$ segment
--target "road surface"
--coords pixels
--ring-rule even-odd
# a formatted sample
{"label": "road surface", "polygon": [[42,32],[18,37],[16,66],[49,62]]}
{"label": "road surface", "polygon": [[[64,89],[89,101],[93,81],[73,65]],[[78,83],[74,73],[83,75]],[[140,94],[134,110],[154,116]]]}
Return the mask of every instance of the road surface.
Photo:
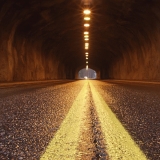
{"label": "road surface", "polygon": [[99,159],[108,160],[160,160],[160,85],[157,83],[135,83],[120,81],[107,81],[85,80],[77,81],[60,81],[41,84],[32,84],[17,86],[13,85],[10,87],[1,87],[0,92],[0,111],[1,115],[0,120],[0,159],[5,160],[20,160],[24,159],[31,160],[75,160],[95,160]]}

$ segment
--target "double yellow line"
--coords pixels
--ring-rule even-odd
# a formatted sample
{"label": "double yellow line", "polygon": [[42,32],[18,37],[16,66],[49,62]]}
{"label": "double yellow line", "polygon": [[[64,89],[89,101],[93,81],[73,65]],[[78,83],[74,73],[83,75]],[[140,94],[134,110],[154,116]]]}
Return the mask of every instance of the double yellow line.
{"label": "double yellow line", "polygon": [[[96,90],[92,83],[89,81],[93,99],[96,109],[100,122],[102,131],[104,136],[104,139],[106,147],[106,151],[109,155],[109,159],[114,160],[145,160],[147,159],[136,143],[134,141],[129,134],[122,125],[115,115],[110,109],[102,97]],[[40,160],[75,160],[78,153],[78,149],[77,151],[81,129],[82,124],[83,126],[85,116],[85,112],[87,109],[85,98],[88,92],[88,80],[86,82],[73,104],[66,117],[62,123],[59,130],[57,132],[54,137],[49,144],[45,152],[41,157]]]}

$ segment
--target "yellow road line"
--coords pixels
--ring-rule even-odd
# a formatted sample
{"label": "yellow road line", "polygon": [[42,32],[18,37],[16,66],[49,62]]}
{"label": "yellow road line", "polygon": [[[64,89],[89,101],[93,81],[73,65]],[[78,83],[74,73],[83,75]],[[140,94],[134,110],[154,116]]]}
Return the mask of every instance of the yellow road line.
{"label": "yellow road line", "polygon": [[85,84],[74,102],[66,117],[62,123],[59,130],[57,132],[54,137],[49,144],[45,152],[41,157],[40,160],[75,160],[77,150],[79,139],[81,126],[82,126],[84,121],[83,120],[85,116],[85,114],[84,114],[87,108],[85,105],[85,98],[88,91],[87,87],[88,85],[86,80]]}
{"label": "yellow road line", "polygon": [[125,129],[117,118],[116,116],[111,110],[103,99],[101,95],[97,92],[95,88],[91,82],[89,82],[90,84],[92,95],[98,116],[101,124],[102,132],[103,132],[106,145],[106,149],[110,159],[113,160],[147,160],[146,156],[144,154]]}

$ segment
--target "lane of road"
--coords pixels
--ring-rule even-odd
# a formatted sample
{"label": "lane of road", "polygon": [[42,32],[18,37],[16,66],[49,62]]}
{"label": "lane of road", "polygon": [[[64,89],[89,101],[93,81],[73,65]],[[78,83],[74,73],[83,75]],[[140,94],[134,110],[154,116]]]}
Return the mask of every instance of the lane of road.
{"label": "lane of road", "polygon": [[108,106],[102,97],[96,90],[92,83],[90,83],[92,93],[94,104],[95,104],[99,119],[100,119],[102,129],[104,136],[104,137],[106,144],[107,153],[109,154],[109,158],[115,160],[123,159],[124,160],[146,160],[146,156],[144,154],[140,149],[136,143],[134,141],[130,135],[117,118],[116,116]]}
{"label": "lane of road", "polygon": [[99,81],[92,82],[98,91],[110,108],[116,115],[125,128],[130,134],[134,140],[140,147],[143,151],[147,157],[147,159],[154,160],[160,159],[160,103],[160,84],[156,83],[143,83],[139,82],[133,83],[130,82],[108,81],[101,82]]}
{"label": "lane of road", "polygon": [[22,159],[33,160],[37,159],[38,160],[43,153],[45,149],[54,135],[57,131],[64,118],[67,114],[75,99],[79,93],[84,84],[84,81],[79,81],[65,84],[57,85],[50,85],[46,87],[41,87],[33,89],[31,84],[31,91],[29,85],[27,88],[22,86],[23,92],[17,92],[12,94],[14,90],[20,88],[7,88],[2,90],[9,93],[5,97],[0,97],[0,136],[1,134],[0,141],[0,160],[13,159]]}
{"label": "lane of road", "polygon": [[[80,132],[81,128],[84,124],[86,109],[87,111],[90,106],[89,105],[85,106],[85,96],[88,95],[87,92],[91,92],[92,96],[90,100],[94,102],[94,107],[96,110],[98,116],[97,117],[100,121],[100,125],[102,129],[101,133],[105,136],[104,137],[106,152],[108,154],[108,158],[111,159],[116,160],[120,159],[129,160],[146,160],[146,157],[133,140],[129,134],[118,120],[114,114],[109,108],[108,106],[92,84],[90,81],[87,85],[87,80],[85,85],[79,94],[79,95],[75,101],[68,114],[64,120],[60,128],[50,143],[45,153],[41,158],[41,160],[45,160],[52,159],[57,160],[61,159],[68,160],[66,159],[71,160],[76,158],[76,152],[78,155],[78,150],[75,149],[78,145]],[[90,90],[86,88],[90,85]],[[102,154],[98,156],[101,158]],[[94,157],[90,157],[91,160]],[[77,103],[80,102],[82,103]]]}
{"label": "lane of road", "polygon": [[26,92],[24,93],[29,92],[30,92],[44,88],[51,87],[64,84],[75,82],[72,80],[55,80],[53,81],[47,81],[29,82],[13,83],[3,83],[1,84],[0,82],[0,98],[14,95],[15,94],[20,94]]}
{"label": "lane of road", "polygon": [[160,100],[160,88],[156,86],[132,85],[123,83],[119,84],[97,81],[93,81],[83,80],[59,85],[35,86],[21,88],[22,90],[15,92],[11,89],[4,89],[6,95],[0,96],[0,109],[1,113],[0,126],[1,127],[0,132],[1,137],[0,148],[1,150],[0,159],[53,159],[57,160],[62,159],[99,159],[97,158],[118,160],[119,159],[133,160],[146,159],[156,160],[160,159],[159,153],[160,147],[160,124],[159,114]]}
{"label": "lane of road", "polygon": [[63,121],[59,129],[52,140],[51,141],[42,157],[39,159],[43,160],[47,160],[51,159],[56,160],[74,160],[76,157],[77,149],[79,141],[80,131],[82,125],[83,127],[84,123],[85,114],[87,107],[85,107],[85,102],[86,104],[85,98],[88,90],[87,89],[87,83],[85,83],[82,89],[77,97],[74,102],[69,111],[67,115]]}

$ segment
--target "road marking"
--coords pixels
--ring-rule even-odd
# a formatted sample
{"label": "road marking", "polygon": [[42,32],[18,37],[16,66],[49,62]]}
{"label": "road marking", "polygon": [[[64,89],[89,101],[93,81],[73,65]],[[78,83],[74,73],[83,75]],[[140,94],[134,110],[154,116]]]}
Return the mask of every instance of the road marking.
{"label": "road marking", "polygon": [[57,132],[54,137],[49,144],[45,152],[41,157],[40,160],[75,160],[78,146],[81,128],[81,125],[82,127],[84,121],[83,120],[85,116],[85,114],[84,114],[87,108],[85,105],[86,101],[86,96],[88,91],[87,87],[88,85],[87,81],[86,81],[83,87],[73,104],[68,113],[66,117],[63,121],[61,125],[59,130]]}
{"label": "road marking", "polygon": [[96,109],[101,125],[102,131],[104,135],[104,139],[106,143],[106,149],[110,159],[113,160],[147,160],[146,156],[144,154],[125,129],[117,118],[116,116],[111,110],[103,99],[101,95],[97,92],[91,81],[89,81],[89,82],[91,89],[93,99]]}

